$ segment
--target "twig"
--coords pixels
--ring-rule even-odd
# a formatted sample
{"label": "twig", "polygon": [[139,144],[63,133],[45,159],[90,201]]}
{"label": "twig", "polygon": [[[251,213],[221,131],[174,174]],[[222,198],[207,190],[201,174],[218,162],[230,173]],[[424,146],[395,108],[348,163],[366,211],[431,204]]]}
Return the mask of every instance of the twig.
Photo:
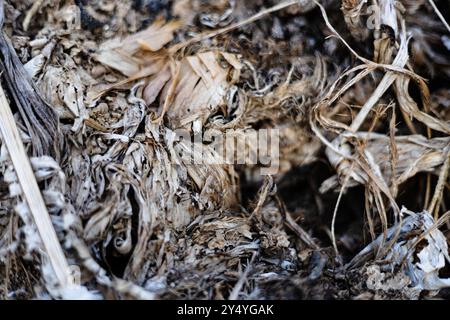
{"label": "twig", "polygon": [[286,218],[286,222],[291,228],[299,237],[301,240],[311,248],[315,250],[320,250],[320,248],[314,241],[308,233],[296,223],[288,211],[286,211],[285,214]]}
{"label": "twig", "polygon": [[444,223],[450,219],[450,211],[446,211],[441,217],[435,221],[435,222],[430,228],[423,232],[411,246],[408,250],[409,251],[410,251],[416,247],[423,239],[433,231],[437,229],[443,225]]}
{"label": "twig", "polygon": [[433,8],[435,12],[443,23],[449,32],[450,32],[450,27],[449,25],[437,7],[433,0],[428,0],[431,5]]}
{"label": "twig", "polygon": [[[332,221],[331,226],[331,234],[332,242],[336,257],[337,256],[339,256],[339,252],[337,246],[336,238],[335,233],[335,223],[337,215],[338,208],[343,194],[347,186],[349,179],[351,175],[349,173],[345,178],[340,191],[338,197],[333,213]],[[351,171],[353,171],[353,164],[350,170]]]}
{"label": "twig", "polygon": [[27,31],[32,18],[40,8],[42,6],[43,2],[43,0],[36,0],[33,4],[29,11],[27,13],[23,21],[22,26],[25,32],[26,31]]}
{"label": "twig", "polygon": [[274,197],[281,214],[285,217],[285,224],[291,228],[299,237],[303,242],[311,248],[315,250],[320,250],[320,248],[315,242],[311,236],[300,226],[297,224],[288,211],[284,203],[276,193]]}
{"label": "twig", "polygon": [[229,300],[237,300],[239,296],[239,292],[240,292],[243,286],[252,267],[252,265],[257,255],[257,252],[254,252],[249,263],[248,264],[245,270],[234,287],[231,293],[230,292]]}
{"label": "twig", "polygon": [[259,223],[261,223],[261,218],[262,220],[260,213],[263,206],[268,196],[269,196],[274,185],[273,177],[269,175],[265,178],[263,186],[260,189],[258,195],[258,199],[257,203],[250,216],[249,219],[251,219],[255,216]]}
{"label": "twig", "polygon": [[62,250],[40,191],[29,160],[24,147],[14,118],[2,86],[0,84],[0,130],[5,144],[8,150],[26,201],[32,215],[44,247],[55,273],[56,278],[62,288],[66,287],[72,283],[69,266]]}
{"label": "twig", "polygon": [[[383,95],[387,90],[394,82],[397,79],[398,75],[391,71],[388,71],[383,77],[381,81],[373,93],[363,106],[360,111],[356,117],[353,121],[350,127],[352,131],[356,132],[360,127],[369,113]],[[407,40],[403,37],[398,54],[394,60],[393,65],[400,67],[404,67],[408,60]]]}
{"label": "twig", "polygon": [[434,212],[434,217],[436,221],[438,217],[439,208],[439,204],[442,199],[443,193],[449,172],[450,166],[450,148],[447,152],[447,154],[446,159],[442,167],[432,200],[430,205],[428,209],[428,211],[432,216]]}

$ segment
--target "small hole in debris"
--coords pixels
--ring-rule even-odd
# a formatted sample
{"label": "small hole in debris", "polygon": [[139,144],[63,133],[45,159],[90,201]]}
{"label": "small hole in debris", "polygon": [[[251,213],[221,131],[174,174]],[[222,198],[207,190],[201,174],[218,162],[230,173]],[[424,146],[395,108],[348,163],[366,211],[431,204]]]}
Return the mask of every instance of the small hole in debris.
{"label": "small hole in debris", "polygon": [[[128,263],[133,250],[130,250],[130,253],[123,255],[118,255],[115,249],[112,240],[106,249],[105,256],[106,254],[106,260],[113,274],[119,277],[122,277],[125,271],[125,269]],[[132,228],[131,229],[132,246],[134,247],[137,241],[137,233],[139,222],[139,206],[135,198],[135,191],[131,188],[128,193],[128,197],[131,207],[132,214],[131,219]]]}

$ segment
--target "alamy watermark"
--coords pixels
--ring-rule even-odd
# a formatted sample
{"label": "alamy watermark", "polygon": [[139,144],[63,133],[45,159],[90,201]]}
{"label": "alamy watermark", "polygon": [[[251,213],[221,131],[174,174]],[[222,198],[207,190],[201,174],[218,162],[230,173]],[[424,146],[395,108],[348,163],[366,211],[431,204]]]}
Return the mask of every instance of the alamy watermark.
{"label": "alamy watermark", "polygon": [[70,275],[69,276],[71,280],[71,283],[75,285],[81,285],[81,270],[79,266],[77,265],[70,265],[69,268]]}
{"label": "alamy watermark", "polygon": [[224,164],[235,165],[255,165],[259,167],[261,175],[277,174],[279,167],[279,152],[280,142],[278,129],[261,129],[257,130],[253,129],[239,130],[230,129],[224,131],[211,129],[204,132],[199,132],[193,135],[187,130],[180,129],[171,132],[172,136],[174,154],[172,154],[172,159],[177,163],[197,165],[220,165]]}
{"label": "alamy watermark", "polygon": [[[378,5],[367,5],[364,16],[367,16],[366,25],[367,29],[371,30],[375,30],[383,24],[389,25],[391,27],[395,30],[397,29],[396,15],[395,11],[398,10],[403,11],[400,3],[396,1],[386,1],[381,3]],[[361,6],[368,2],[366,0],[361,3]]]}

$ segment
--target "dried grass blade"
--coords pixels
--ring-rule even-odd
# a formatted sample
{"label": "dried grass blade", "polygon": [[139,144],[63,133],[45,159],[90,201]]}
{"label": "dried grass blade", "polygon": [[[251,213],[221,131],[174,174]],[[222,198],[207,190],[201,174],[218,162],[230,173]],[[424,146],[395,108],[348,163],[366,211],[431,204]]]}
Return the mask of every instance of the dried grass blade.
{"label": "dried grass blade", "polygon": [[36,225],[44,247],[54,271],[59,284],[63,288],[71,284],[70,270],[62,249],[60,245],[42,196],[24,147],[11,110],[2,86],[0,84],[0,130],[5,144],[8,150],[26,201],[28,205]]}
{"label": "dried grass blade", "polygon": [[438,16],[449,32],[450,32],[450,25],[449,25],[440,11],[437,7],[433,0],[428,0],[431,5],[433,8],[435,12]]}

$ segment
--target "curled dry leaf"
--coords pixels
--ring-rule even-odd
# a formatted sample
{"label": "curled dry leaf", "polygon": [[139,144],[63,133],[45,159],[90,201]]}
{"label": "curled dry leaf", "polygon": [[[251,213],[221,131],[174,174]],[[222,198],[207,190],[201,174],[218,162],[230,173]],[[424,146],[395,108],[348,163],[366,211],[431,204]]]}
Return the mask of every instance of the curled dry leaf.
{"label": "curled dry leaf", "polygon": [[166,115],[170,121],[173,129],[186,127],[187,125],[197,121],[201,127],[203,126],[210,115],[216,112],[219,107],[224,104],[224,98],[228,90],[239,77],[239,73],[242,66],[237,57],[233,54],[222,52],[206,51],[193,56],[189,56],[178,62],[169,62],[167,66],[163,67],[162,71],[149,79],[148,83],[143,92],[143,97],[145,102],[150,105],[160,96],[159,108],[161,116]]}
{"label": "curled dry leaf", "polygon": [[[124,39],[117,38],[104,42],[100,47],[95,57],[98,61],[107,66],[119,71],[127,76],[133,76],[141,72],[143,67],[154,61],[155,57],[149,53],[159,51],[168,43],[173,39],[173,33],[180,25],[177,21],[172,21],[166,24],[163,19],[158,19],[146,29]],[[138,54],[141,48],[145,51],[150,51],[142,54]]]}
{"label": "curled dry leaf", "polygon": [[[344,134],[333,142],[336,147],[341,153],[347,157],[345,158],[331,149],[327,149],[327,155],[330,162],[336,169],[339,176],[339,180],[336,175],[323,182],[321,189],[322,192],[338,187],[338,181],[345,178],[348,175],[352,176],[347,186],[362,184],[369,184],[371,180],[365,170],[351,160],[361,157],[367,162],[374,174],[380,178],[387,185],[394,179],[396,185],[402,184],[410,178],[420,172],[428,172],[439,174],[439,170],[445,161],[450,145],[450,138],[441,138],[427,139],[421,135],[401,136],[395,136],[395,143],[397,151],[397,158],[395,166],[395,177],[392,177],[391,152],[389,145],[389,137],[374,133],[359,132],[355,134],[350,133]],[[348,146],[345,142],[350,142],[353,147]],[[359,151],[362,144],[363,146],[363,152]]]}
{"label": "curled dry leaf", "polygon": [[[407,216],[401,221],[387,231],[387,239],[390,244],[388,248],[379,247],[383,236],[379,237],[360,252],[344,267],[349,270],[359,265],[364,264],[370,265],[367,271],[368,275],[367,284],[369,289],[383,291],[394,290],[403,291],[408,295],[408,298],[417,299],[422,291],[427,290],[435,293],[441,289],[450,285],[450,279],[439,277],[439,271],[447,265],[450,261],[447,242],[443,233],[437,229],[438,224],[428,212],[415,213],[403,208],[401,212]],[[385,277],[399,277],[403,280],[393,279],[388,284]],[[374,259],[369,257],[375,252],[380,253]],[[370,262],[383,261],[376,266]]]}

